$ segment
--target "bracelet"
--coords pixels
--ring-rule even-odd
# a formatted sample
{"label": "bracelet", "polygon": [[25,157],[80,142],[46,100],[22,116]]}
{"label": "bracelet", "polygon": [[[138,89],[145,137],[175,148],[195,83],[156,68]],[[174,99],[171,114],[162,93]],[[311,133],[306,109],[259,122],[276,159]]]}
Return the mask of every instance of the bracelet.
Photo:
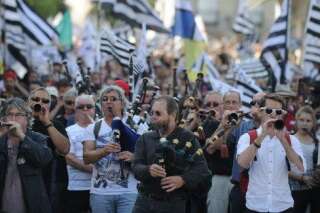
{"label": "bracelet", "polygon": [[255,142],[253,142],[253,145],[258,149],[262,146],[260,145],[259,145]]}
{"label": "bracelet", "polygon": [[44,126],[45,128],[46,129],[47,129],[52,126],[54,125],[50,122],[50,123]]}

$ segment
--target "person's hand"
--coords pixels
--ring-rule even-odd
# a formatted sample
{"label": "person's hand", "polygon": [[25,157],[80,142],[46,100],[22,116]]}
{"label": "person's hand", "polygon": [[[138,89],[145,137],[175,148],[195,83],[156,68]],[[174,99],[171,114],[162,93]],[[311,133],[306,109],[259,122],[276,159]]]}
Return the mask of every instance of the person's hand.
{"label": "person's hand", "polygon": [[277,119],[270,119],[272,118],[268,119],[265,123],[262,124],[262,133],[263,135],[267,135],[274,136],[275,134],[274,123]]}
{"label": "person's hand", "polygon": [[207,153],[209,154],[213,154],[214,153],[216,149],[215,148],[214,143],[213,143],[211,138],[209,138],[206,140],[206,144],[208,144],[206,150]]}
{"label": "person's hand", "polygon": [[186,123],[185,128],[188,130],[192,131],[196,126],[198,122],[199,124],[197,113],[194,111],[193,111],[189,113],[186,119]]}
{"label": "person's hand", "polygon": [[182,187],[185,183],[181,176],[169,176],[171,177],[166,177],[161,179],[161,186],[163,190],[166,190],[166,192],[171,192]]}
{"label": "person's hand", "polygon": [[133,160],[134,154],[132,152],[126,151],[122,151],[124,152],[120,152],[119,155],[119,160],[129,161],[127,162],[129,162]]}
{"label": "person's hand", "polygon": [[107,144],[106,144],[104,148],[107,153],[117,153],[121,151],[121,148],[119,144],[117,143],[109,143]]}
{"label": "person's hand", "polygon": [[162,178],[166,177],[166,173],[165,169],[160,166],[157,164],[152,164],[149,168],[149,172],[152,177],[164,177]]}
{"label": "person's hand", "polygon": [[9,121],[6,123],[11,125],[9,126],[8,127],[8,133],[15,137],[17,137],[21,140],[20,141],[24,139],[25,135],[24,130],[23,132],[21,125],[17,122],[13,121]]}
{"label": "person's hand", "polygon": [[286,140],[287,131],[284,129],[280,130],[274,130],[275,136],[279,139],[281,143],[288,143],[287,138]]}
{"label": "person's hand", "polygon": [[43,105],[41,105],[41,110],[42,111],[38,112],[33,111],[34,116],[38,118],[40,122],[44,125],[46,125],[50,124],[51,120],[50,122],[50,112],[49,108]]}

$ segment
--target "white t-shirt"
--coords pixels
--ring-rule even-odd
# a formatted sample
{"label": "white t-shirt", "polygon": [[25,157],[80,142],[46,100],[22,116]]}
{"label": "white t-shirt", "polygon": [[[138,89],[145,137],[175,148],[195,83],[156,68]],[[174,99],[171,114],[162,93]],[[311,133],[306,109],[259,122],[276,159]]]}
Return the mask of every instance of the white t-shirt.
{"label": "white t-shirt", "polygon": [[[289,185],[288,176],[288,167],[286,161],[286,153],[281,143],[277,137],[266,136],[263,140],[261,146],[258,150],[256,155],[256,159],[251,163],[249,171],[249,180],[248,189],[246,195],[246,207],[252,210],[262,212],[280,212],[292,207],[294,205]],[[240,137],[237,146],[237,157],[250,146],[250,137],[247,132]],[[305,162],[299,140],[294,136],[290,135],[291,145],[292,149],[300,156],[303,161],[304,168],[306,168]],[[296,166],[290,163],[291,170],[297,170]],[[262,131],[261,126],[257,131],[258,135],[260,135]]]}
{"label": "white t-shirt", "polygon": [[[137,181],[134,177],[132,173],[127,169],[124,170],[124,177],[125,178],[121,179],[120,161],[118,159],[117,154],[110,154],[100,159],[100,160],[95,163],[92,176],[91,183],[91,187],[90,192],[94,194],[111,195],[117,195],[127,193],[137,193]],[[110,126],[102,119],[101,125],[97,139],[95,139],[94,132],[94,124],[89,125],[87,128],[86,140],[91,141],[96,141],[96,148],[98,149],[103,147],[107,144],[112,142],[112,136],[113,132]]]}
{"label": "white t-shirt", "polygon": [[[86,128],[84,127],[79,126],[80,125],[76,124],[73,125],[66,128],[70,143],[70,154],[72,154],[78,159],[82,161],[83,161],[83,146],[82,142],[84,141],[86,132]],[[89,190],[90,188],[91,178],[91,174],[79,170],[69,165],[67,165],[68,177],[68,190],[76,191],[81,190]]]}

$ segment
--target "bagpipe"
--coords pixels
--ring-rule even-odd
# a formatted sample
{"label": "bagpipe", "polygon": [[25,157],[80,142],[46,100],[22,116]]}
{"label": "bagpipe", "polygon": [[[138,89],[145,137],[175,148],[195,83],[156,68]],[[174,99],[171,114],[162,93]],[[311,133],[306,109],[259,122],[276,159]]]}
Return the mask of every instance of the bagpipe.
{"label": "bagpipe", "polygon": [[155,151],[156,156],[154,162],[159,165],[166,170],[167,174],[170,175],[180,173],[184,171],[199,157],[204,154],[201,148],[195,149],[191,141],[184,142],[180,141],[176,138],[170,141],[163,137],[160,138]]}
{"label": "bagpipe", "polygon": [[[121,151],[127,151],[134,152],[135,144],[138,139],[140,136],[138,133],[129,127],[125,124],[124,124],[120,118],[114,118],[111,123],[111,127],[114,133],[115,132],[116,132],[117,138],[121,148]],[[112,109],[110,106],[109,110],[113,115]]]}
{"label": "bagpipe", "polygon": [[[136,142],[140,136],[139,134],[138,134],[122,122],[122,121],[123,120],[114,118],[111,123],[112,132],[112,136],[113,142],[117,143],[120,145],[121,151],[128,151],[134,154],[134,150]],[[126,176],[125,175],[125,169],[127,166],[128,168],[130,163],[123,160],[120,160],[120,168],[121,180],[125,180]]]}
{"label": "bagpipe", "polygon": [[[90,80],[90,76],[91,72],[90,73],[90,69],[88,66],[85,70],[84,66],[83,61],[81,58],[77,58],[77,68],[74,68],[73,73],[74,71],[75,81],[75,87],[77,90],[79,95],[80,94],[84,93],[86,94],[90,94],[93,92],[92,89]],[[71,75],[71,70],[69,69],[69,65],[67,60],[64,60],[63,63],[65,71],[65,74],[69,82],[73,82],[72,73]]]}
{"label": "bagpipe", "polygon": [[[141,84],[140,88],[135,96],[134,101],[129,105],[131,105],[128,110],[127,113],[128,117],[126,122],[131,128],[136,130],[136,131],[142,126],[149,126],[149,112],[151,108],[151,104],[155,97],[159,89],[159,87],[152,85],[150,85],[150,80],[147,78],[143,78]],[[148,91],[152,91],[151,99],[146,104],[146,99],[147,93]]]}

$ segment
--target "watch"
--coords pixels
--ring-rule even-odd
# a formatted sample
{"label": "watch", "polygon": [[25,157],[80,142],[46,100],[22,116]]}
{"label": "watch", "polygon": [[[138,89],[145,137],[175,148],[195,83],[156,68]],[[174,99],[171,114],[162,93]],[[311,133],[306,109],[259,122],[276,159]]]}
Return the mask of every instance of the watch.
{"label": "watch", "polygon": [[52,126],[54,125],[50,122],[50,123],[44,126],[45,128],[46,129],[47,129]]}

